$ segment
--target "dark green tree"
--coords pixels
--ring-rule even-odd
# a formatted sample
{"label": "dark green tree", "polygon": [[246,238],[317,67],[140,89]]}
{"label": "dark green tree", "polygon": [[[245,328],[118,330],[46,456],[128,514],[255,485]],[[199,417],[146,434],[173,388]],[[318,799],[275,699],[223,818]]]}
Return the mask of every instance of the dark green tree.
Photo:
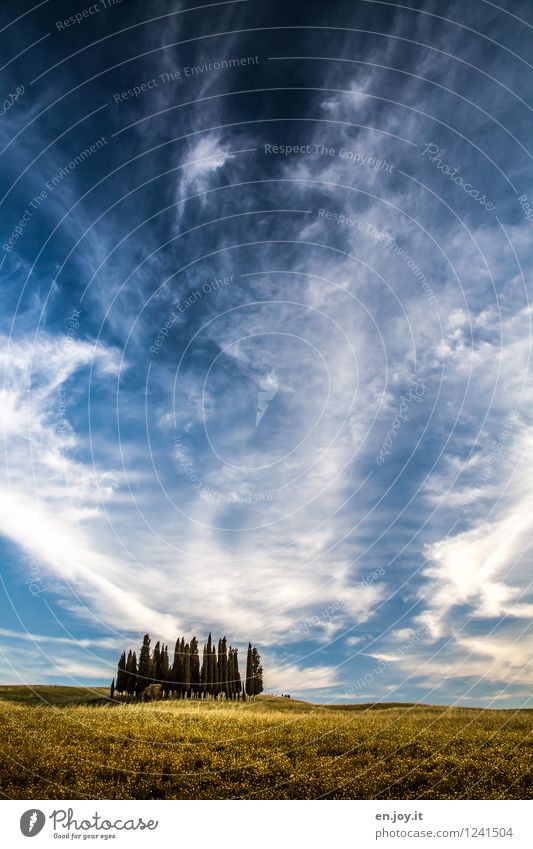
{"label": "dark green tree", "polygon": [[195,636],[191,639],[190,648],[190,668],[191,690],[193,697],[198,697],[200,690],[200,670],[199,647],[197,638]]}
{"label": "dark green tree", "polygon": [[112,682],[110,688],[110,700],[114,700],[115,690],[115,680],[113,677]]}
{"label": "dark green tree", "polygon": [[191,678],[191,668],[190,647],[188,643],[184,645],[183,662],[183,680],[182,684],[183,688],[183,698],[190,698]]}
{"label": "dark green tree", "polygon": [[227,698],[233,700],[235,697],[235,675],[234,658],[235,650],[230,646],[228,651],[227,672]]}
{"label": "dark green tree", "polygon": [[203,655],[201,671],[201,687],[202,697],[206,699],[208,692],[208,662],[207,645],[204,645],[203,651]]}
{"label": "dark green tree", "polygon": [[245,684],[245,689],[246,695],[251,696],[254,694],[253,677],[253,671],[252,648],[251,643],[249,643],[247,653],[246,675]]}
{"label": "dark green tree", "polygon": [[234,686],[234,691],[237,696],[240,694],[241,686],[241,678],[239,670],[238,661],[238,650],[236,647],[234,650],[233,672]]}
{"label": "dark green tree", "polygon": [[213,642],[212,651],[213,660],[212,664],[213,672],[213,693],[215,698],[217,698],[220,692],[219,683],[218,668],[217,651],[214,640]]}
{"label": "dark green tree", "polygon": [[168,698],[171,687],[171,680],[169,664],[168,646],[162,646],[160,663],[161,669],[161,680],[163,691],[164,698]]}
{"label": "dark green tree", "polygon": [[126,658],[126,654],[127,653],[123,652],[120,657],[118,664],[117,674],[116,681],[116,688],[117,692],[122,693],[126,692],[127,688],[127,678],[126,671],[127,665]]}
{"label": "dark green tree", "polygon": [[126,690],[129,696],[133,696],[135,694],[137,686],[137,663],[136,652],[130,650],[128,653],[128,657],[126,665]]}
{"label": "dark green tree", "polygon": [[140,651],[139,658],[136,691],[137,697],[142,697],[142,695],[147,686],[151,683],[151,666],[150,637],[147,633],[144,637],[142,646]]}
{"label": "dark green tree", "polygon": [[180,651],[182,659],[182,676],[180,684],[180,697],[185,699],[185,690],[186,666],[186,652],[185,650],[186,646],[184,637],[182,637],[180,644]]}
{"label": "dark green tree", "polygon": [[263,670],[260,656],[256,648],[253,648],[252,653],[253,690],[253,695],[255,696],[263,692]]}
{"label": "dark green tree", "polygon": [[206,692],[210,695],[214,695],[214,649],[212,643],[212,636],[209,632],[206,648],[207,673],[206,678]]}
{"label": "dark green tree", "polygon": [[181,647],[181,641],[179,637],[176,641],[172,669],[172,688],[178,698],[181,697],[181,693],[183,674],[183,661]]}
{"label": "dark green tree", "polygon": [[218,661],[217,666],[218,688],[218,692],[228,696],[228,663],[227,640],[225,636],[219,640],[218,647]]}
{"label": "dark green tree", "polygon": [[162,675],[161,660],[161,648],[160,643],[158,640],[153,651],[151,667],[151,673],[152,683],[160,684]]}

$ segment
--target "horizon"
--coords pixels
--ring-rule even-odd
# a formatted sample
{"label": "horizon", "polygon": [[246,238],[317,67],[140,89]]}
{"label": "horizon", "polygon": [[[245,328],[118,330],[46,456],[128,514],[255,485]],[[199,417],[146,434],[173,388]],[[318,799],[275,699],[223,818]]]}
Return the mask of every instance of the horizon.
{"label": "horizon", "polygon": [[[424,707],[445,708],[464,710],[474,710],[503,711],[515,713],[521,711],[533,711],[533,707],[499,707],[495,705],[456,704],[440,703],[378,700],[367,702],[350,702],[333,700],[326,702],[318,702],[310,698],[294,697],[290,694],[274,693],[264,691],[256,697],[250,697],[248,704],[253,704],[255,699],[261,700],[270,699],[285,699],[296,704],[303,703],[318,707],[373,707],[382,705],[384,709],[392,707]],[[45,688],[80,689],[100,695],[99,690],[109,691],[109,684],[91,685],[41,684],[22,684],[1,682],[0,688],[21,688],[26,687],[30,689],[37,688]],[[181,700],[170,699],[156,702],[158,705],[167,703],[172,705]],[[218,703],[224,704],[224,701]]]}

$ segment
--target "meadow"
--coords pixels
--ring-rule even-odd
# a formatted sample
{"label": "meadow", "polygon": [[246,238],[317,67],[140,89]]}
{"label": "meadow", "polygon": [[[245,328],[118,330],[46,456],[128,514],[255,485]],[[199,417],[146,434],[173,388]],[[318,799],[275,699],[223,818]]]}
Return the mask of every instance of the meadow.
{"label": "meadow", "polygon": [[531,799],[533,783],[533,711],[488,710],[411,705],[323,706],[265,695],[250,703],[178,701],[113,706],[105,698],[107,691],[60,687],[0,687],[0,790],[4,798],[27,799],[317,799],[503,799]]}

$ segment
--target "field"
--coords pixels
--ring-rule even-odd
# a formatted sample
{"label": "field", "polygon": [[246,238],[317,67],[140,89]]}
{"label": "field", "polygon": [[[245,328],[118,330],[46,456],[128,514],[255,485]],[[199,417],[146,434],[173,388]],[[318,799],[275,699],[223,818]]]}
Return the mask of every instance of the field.
{"label": "field", "polygon": [[533,711],[501,711],[406,705],[324,707],[287,699],[263,697],[252,703],[157,702],[140,705],[113,705],[106,703],[105,690],[59,687],[0,687],[0,790],[4,798],[27,799],[99,798],[148,799],[258,798],[263,799],[366,799],[531,798],[533,783]]}

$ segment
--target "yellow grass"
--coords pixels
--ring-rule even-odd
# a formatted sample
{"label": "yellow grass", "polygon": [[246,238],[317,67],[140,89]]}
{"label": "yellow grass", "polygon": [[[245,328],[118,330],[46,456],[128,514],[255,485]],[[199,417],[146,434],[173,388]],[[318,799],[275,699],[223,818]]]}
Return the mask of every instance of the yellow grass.
{"label": "yellow grass", "polygon": [[383,710],[330,709],[279,699],[250,704],[178,702],[114,706],[36,706],[0,700],[0,788],[5,797],[21,799],[42,798],[121,798],[128,799],[273,798],[296,799],[321,798],[530,798],[532,785],[533,715],[529,710],[520,712],[416,707],[393,707]]}

